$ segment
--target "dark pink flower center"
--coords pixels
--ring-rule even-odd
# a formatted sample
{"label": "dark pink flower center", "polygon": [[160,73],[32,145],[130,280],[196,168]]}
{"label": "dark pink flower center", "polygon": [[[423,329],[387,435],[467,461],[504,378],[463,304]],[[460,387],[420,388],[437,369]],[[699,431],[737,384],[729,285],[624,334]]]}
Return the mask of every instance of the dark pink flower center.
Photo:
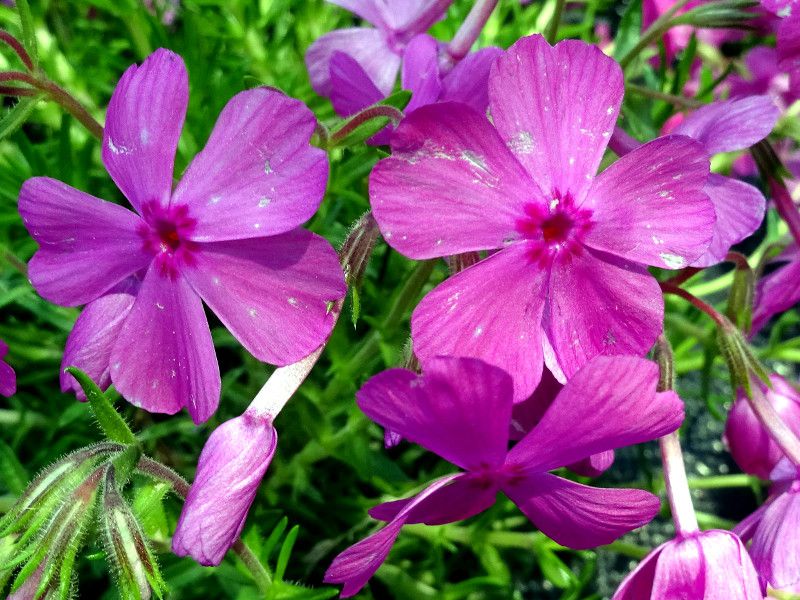
{"label": "dark pink flower center", "polygon": [[517,221],[516,229],[529,244],[531,260],[544,267],[549,266],[556,260],[568,260],[582,251],[583,241],[587,233],[592,227],[592,210],[577,207],[571,195],[554,191],[547,203],[541,202],[530,203],[525,208],[525,216]]}
{"label": "dark pink flower center", "polygon": [[164,207],[153,201],[145,204],[142,208],[142,216],[145,222],[140,227],[138,231],[143,240],[144,249],[152,254],[161,275],[174,279],[182,266],[189,266],[195,264],[195,256],[198,246],[196,242],[191,241],[190,237],[194,231],[197,221],[189,215],[188,206],[182,205]]}

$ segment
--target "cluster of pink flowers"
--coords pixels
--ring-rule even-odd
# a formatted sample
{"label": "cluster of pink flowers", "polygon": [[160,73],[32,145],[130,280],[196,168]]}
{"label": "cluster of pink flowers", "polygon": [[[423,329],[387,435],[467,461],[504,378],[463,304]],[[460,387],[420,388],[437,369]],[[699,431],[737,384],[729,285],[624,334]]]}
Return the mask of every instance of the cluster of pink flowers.
{"label": "cluster of pink flowers", "polygon": [[[659,366],[644,358],[663,331],[664,305],[661,286],[648,267],[673,270],[714,265],[762,223],[767,200],[755,186],[709,171],[714,155],[747,148],[768,136],[781,113],[767,84],[714,103],[673,121],[670,133],[646,143],[611,144],[619,159],[599,169],[615,132],[625,89],[621,66],[596,47],[573,39],[551,45],[540,35],[525,36],[506,50],[487,48],[467,55],[454,51],[425,33],[447,11],[449,0],[335,0],[375,26],[334,31],[314,42],[306,56],[312,84],[344,116],[353,115],[393,92],[398,74],[413,95],[402,122],[370,140],[391,147],[369,176],[371,212],[386,243],[404,256],[417,260],[479,254],[474,264],[448,278],[421,299],[411,318],[411,339],[422,373],[394,368],[372,377],[357,394],[358,405],[369,418],[403,439],[420,445],[460,468],[412,497],[375,506],[369,514],[386,526],[336,556],[325,581],[343,584],[343,597],[357,593],[382,564],[405,523],[443,524],[465,519],[488,509],[501,491],[545,534],[571,549],[601,546],[650,521],[659,510],[659,498],[641,490],[592,488],[549,473],[563,466],[593,477],[612,465],[615,449],[671,435],[683,421],[683,404],[674,391],[658,389]],[[317,358],[336,321],[347,286],[339,259],[328,241],[301,228],[321,204],[329,175],[326,152],[310,144],[317,120],[305,105],[269,87],[236,94],[223,110],[206,145],[173,188],[173,162],[188,102],[188,79],[181,57],[161,49],[123,75],[108,106],[102,151],[103,164],[134,210],[104,201],[49,178],[30,178],[20,190],[19,212],[40,248],[29,264],[30,280],[42,297],[65,306],[86,305],[68,340],[62,366],[76,365],[103,387],[113,384],[130,403],[153,412],[174,413],[185,407],[196,424],[208,419],[219,405],[220,376],[203,302],[254,357],[281,368],[246,413],[220,426],[207,441],[173,541],[173,550],[207,565],[218,565],[239,534],[278,443],[273,419]],[[741,469],[775,482],[769,501],[733,533],[679,527],[675,539],[655,549],[623,583],[614,598],[762,599],[767,586],[800,593],[800,472],[743,397],[732,408],[725,437]],[[759,282],[754,329],[800,300],[800,255],[795,245],[778,258],[787,264]],[[800,84],[799,14],[778,19],[777,63],[789,73],[791,94]],[[800,395],[780,376],[759,391],[796,434],[800,434]],[[0,362],[0,394],[13,393],[13,372]],[[685,43],[684,31],[668,37],[669,57]],[[653,20],[659,4],[645,1],[645,20]],[[61,387],[81,392],[66,373]]]}

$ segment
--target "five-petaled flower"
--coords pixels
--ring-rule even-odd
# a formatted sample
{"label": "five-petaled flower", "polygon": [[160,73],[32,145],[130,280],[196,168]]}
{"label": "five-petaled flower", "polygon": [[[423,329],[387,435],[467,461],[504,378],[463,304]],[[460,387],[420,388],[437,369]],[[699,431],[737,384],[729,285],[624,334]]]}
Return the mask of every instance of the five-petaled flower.
{"label": "five-petaled flower", "polygon": [[[27,180],[20,191],[19,208],[25,225],[41,247],[28,265],[31,282],[44,298],[65,306],[88,305],[73,329],[64,356],[64,366],[76,365],[105,387],[112,382],[128,401],[149,411],[175,413],[185,406],[195,422],[203,422],[216,410],[220,393],[220,374],[201,298],[245,347],[259,360],[280,365],[291,363],[315,350],[334,326],[327,304],[343,296],[346,289],[337,254],[326,240],[298,227],[315,213],[324,195],[329,170],[325,152],[308,144],[317,121],[303,104],[272,89],[258,88],[237,94],[226,104],[204,149],[196,156],[173,191],[173,162],[187,107],[189,79],[181,57],[164,49],[156,51],[139,67],[131,66],[119,82],[109,105],[101,155],[107,170],[136,212],[89,195],[53,179],[38,177]],[[63,377],[64,390],[75,385]]]}
{"label": "five-petaled flower", "polygon": [[606,544],[651,520],[659,509],[659,499],[646,491],[630,489],[602,489],[581,485],[547,472],[584,459],[591,455],[660,437],[677,429],[683,419],[683,404],[674,392],[657,392],[658,368],[655,363],[636,357],[597,357],[571,378],[535,427],[509,451],[509,429],[512,417],[513,382],[507,373],[478,359],[438,357],[423,363],[423,376],[404,369],[391,369],[370,379],[357,394],[358,406],[375,422],[437,454],[465,471],[439,479],[412,498],[381,504],[370,511],[371,516],[389,523],[385,527],[341,553],[326,572],[326,582],[344,583],[343,596],[355,595],[384,561],[404,523],[444,524],[466,519],[492,506],[499,491],[504,492],[538,528],[559,543],[577,549]]}
{"label": "five-petaled flower", "polygon": [[539,35],[521,39],[495,61],[489,83],[491,122],[465,105],[449,102],[422,107],[403,120],[392,138],[392,156],[378,163],[370,177],[372,211],[387,242],[407,257],[423,259],[488,249],[489,257],[445,281],[422,300],[412,315],[413,348],[422,361],[438,354],[480,357],[514,375],[516,401],[527,399],[539,382],[544,362],[561,382],[575,373],[591,358],[601,354],[644,355],[662,329],[663,301],[658,283],[646,270],[646,264],[678,270],[704,254],[713,236],[714,207],[703,189],[709,174],[709,161],[701,144],[684,136],[667,136],[636,149],[594,177],[617,119],[623,92],[622,73],[617,63],[583,41],[566,40],[552,47]]}

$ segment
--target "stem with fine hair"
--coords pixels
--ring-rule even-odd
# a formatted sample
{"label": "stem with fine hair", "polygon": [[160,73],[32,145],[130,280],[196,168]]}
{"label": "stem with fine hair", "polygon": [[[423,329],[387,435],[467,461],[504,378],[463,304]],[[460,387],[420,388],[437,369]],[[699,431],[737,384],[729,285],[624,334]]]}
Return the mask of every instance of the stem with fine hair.
{"label": "stem with fine hair", "polygon": [[711,305],[696,297],[691,293],[668,281],[658,282],[663,293],[675,295],[680,297],[688,301],[694,306],[712,318],[716,324],[722,327],[726,326],[728,322],[727,318],[725,317]]}
{"label": "stem with fine hair", "polygon": [[477,0],[446,49],[447,55],[451,63],[455,64],[466,56],[474,43],[477,39],[496,6],[499,0]]}
{"label": "stem with fine hair", "polygon": [[[659,445],[661,453],[666,490],[677,535],[686,535],[698,531],[699,529],[692,501],[681,448],[679,434],[675,431],[659,439]],[[658,337],[655,348],[655,357],[660,369],[660,376],[657,390],[660,392],[672,390],[674,386],[674,367],[672,350],[670,345],[663,334]]]}

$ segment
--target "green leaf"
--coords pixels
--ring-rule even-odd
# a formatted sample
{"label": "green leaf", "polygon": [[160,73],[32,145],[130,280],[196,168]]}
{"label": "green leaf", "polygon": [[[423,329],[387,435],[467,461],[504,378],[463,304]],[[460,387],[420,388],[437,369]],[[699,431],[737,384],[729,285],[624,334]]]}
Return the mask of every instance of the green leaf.
{"label": "green leaf", "polygon": [[276,563],[274,577],[274,581],[278,582],[282,581],[286,570],[293,547],[299,532],[299,526],[296,525],[290,530],[283,543]]}
{"label": "green leaf", "polygon": [[28,52],[35,66],[38,64],[38,52],[35,34],[35,28],[28,0],[17,0],[15,3],[19,14],[22,33],[22,42],[25,48]]}
{"label": "green leaf", "polygon": [[614,42],[614,58],[618,61],[630,51],[636,44],[640,37],[641,27],[642,23],[641,12],[642,0],[633,0],[627,6],[622,15]]}
{"label": "green leaf", "polygon": [[75,367],[68,367],[64,369],[77,380],[86,395],[96,419],[108,439],[119,443],[128,445],[137,443],[136,437],[105,395],[90,377]]}
{"label": "green leaf", "polygon": [[552,584],[560,589],[565,589],[578,584],[577,577],[561,559],[553,552],[540,544],[534,545],[534,551],[543,574]]}

